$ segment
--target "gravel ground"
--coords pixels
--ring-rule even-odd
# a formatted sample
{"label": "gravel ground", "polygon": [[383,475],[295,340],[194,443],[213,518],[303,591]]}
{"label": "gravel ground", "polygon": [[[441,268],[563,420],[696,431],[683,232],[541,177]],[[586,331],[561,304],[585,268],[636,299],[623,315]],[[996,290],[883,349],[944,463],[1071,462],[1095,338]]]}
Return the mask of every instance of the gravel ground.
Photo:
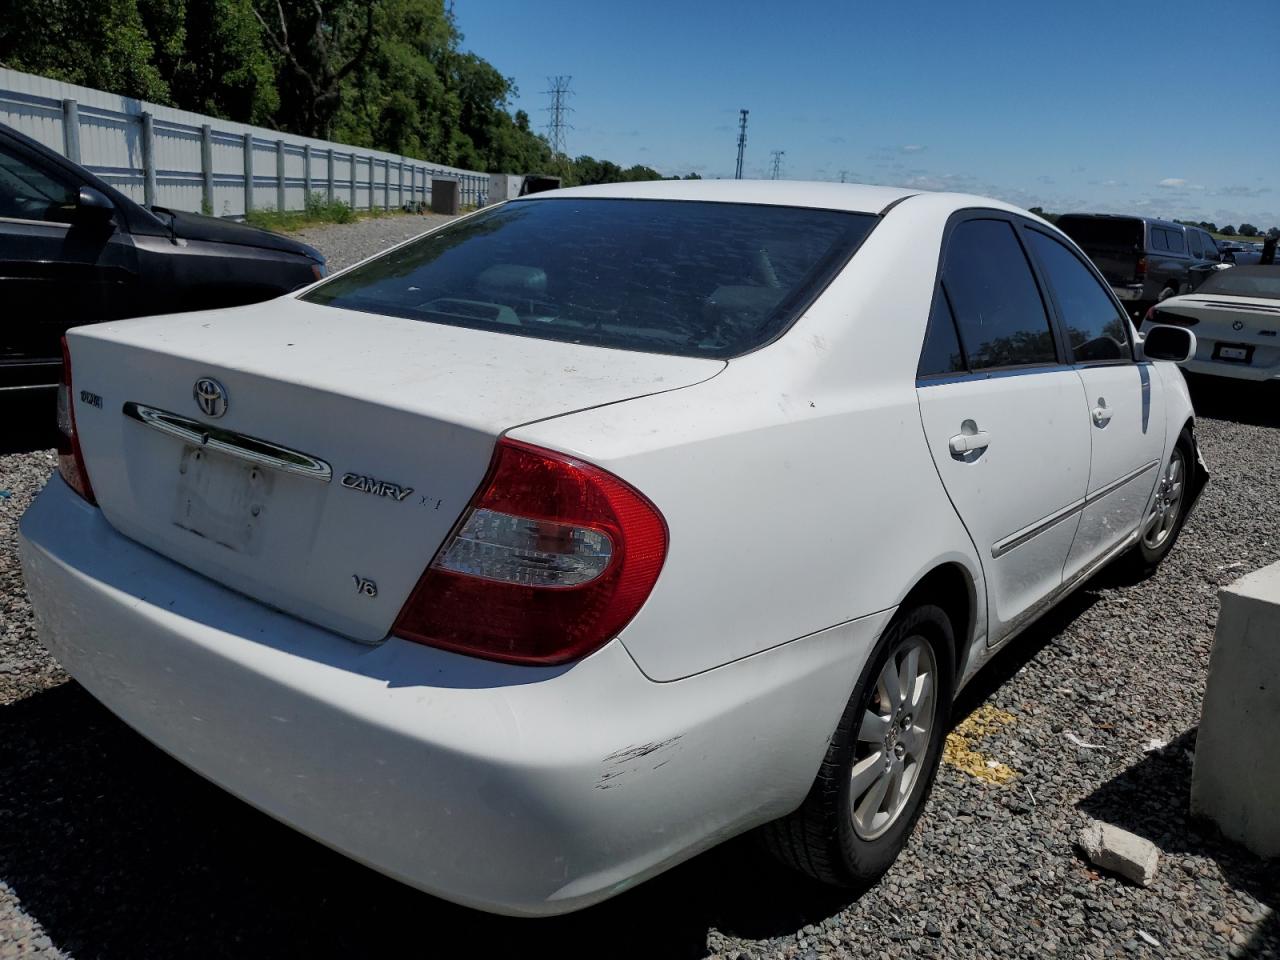
{"label": "gravel ground", "polygon": [[[146,743],[67,679],[35,638],[17,564],[15,522],[53,468],[49,452],[0,454],[0,958],[21,956],[103,958],[408,954],[694,957],[1280,957],[1280,874],[1186,816],[1195,733],[1220,586],[1280,557],[1280,408],[1271,392],[1209,389],[1196,384],[1202,446],[1214,477],[1174,552],[1154,577],[1138,584],[1100,577],[1016,642],[963,694],[957,726],[928,808],[903,855],[880,884],[859,899],[813,886],[763,858],[749,838],[731,842],[595,909],[548,921],[512,921],[453,907],[361,868],[230,798]],[[1112,822],[1156,842],[1163,859],[1154,885],[1143,890],[1087,867],[1072,846],[1088,816]],[[414,231],[399,218],[309,232],[336,266],[366,256]]]}
{"label": "gravel ground", "polygon": [[338,270],[377,254],[389,248],[448,221],[449,217],[432,214],[423,215],[397,214],[348,224],[313,227],[293,234],[300,240],[314,246],[325,254],[330,270]]}

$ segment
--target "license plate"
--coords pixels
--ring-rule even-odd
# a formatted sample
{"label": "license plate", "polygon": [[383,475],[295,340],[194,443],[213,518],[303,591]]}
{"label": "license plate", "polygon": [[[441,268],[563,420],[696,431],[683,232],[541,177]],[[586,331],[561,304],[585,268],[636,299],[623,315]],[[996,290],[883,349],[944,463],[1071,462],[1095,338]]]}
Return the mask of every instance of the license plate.
{"label": "license plate", "polygon": [[264,519],[267,515],[275,475],[269,470],[198,447],[185,445],[179,465],[173,521],[177,526],[237,552],[256,554],[260,549]]}
{"label": "license plate", "polygon": [[1220,359],[1241,362],[1247,362],[1249,358],[1249,352],[1246,347],[1224,346],[1219,347],[1218,355]]}

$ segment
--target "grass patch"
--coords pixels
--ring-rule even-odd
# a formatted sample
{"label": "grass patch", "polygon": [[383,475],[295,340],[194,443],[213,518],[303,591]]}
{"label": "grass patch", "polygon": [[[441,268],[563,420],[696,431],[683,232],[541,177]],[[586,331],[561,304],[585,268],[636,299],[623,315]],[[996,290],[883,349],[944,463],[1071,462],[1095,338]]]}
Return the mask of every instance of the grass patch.
{"label": "grass patch", "polygon": [[271,207],[251,210],[246,215],[246,222],[254,226],[278,232],[289,232],[315,225],[351,223],[360,218],[377,217],[400,212],[396,210],[385,211],[381,209],[355,211],[345,201],[336,198],[331,201],[322,193],[314,192],[308,197],[304,210],[298,211],[279,211]]}

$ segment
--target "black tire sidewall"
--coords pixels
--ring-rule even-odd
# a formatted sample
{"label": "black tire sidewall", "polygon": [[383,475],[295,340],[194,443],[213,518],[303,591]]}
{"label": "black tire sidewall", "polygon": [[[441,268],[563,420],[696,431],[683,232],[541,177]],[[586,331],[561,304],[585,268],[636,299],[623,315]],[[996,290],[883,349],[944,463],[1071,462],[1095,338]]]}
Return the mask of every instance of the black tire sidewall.
{"label": "black tire sidewall", "polygon": [[[836,809],[828,813],[836,819],[836,838],[850,886],[865,887],[875,882],[896,859],[922,811],[940,762],[942,746],[948,731],[954,679],[954,636],[949,619],[941,607],[921,605],[899,613],[876,646],[849,702],[850,722],[842,725],[842,735],[831,747],[840,751],[841,786],[836,796]],[[884,662],[901,641],[912,636],[921,636],[931,645],[937,667],[933,725],[923,771],[914,784],[908,806],[888,831],[874,840],[864,840],[856,835],[850,814],[850,781],[861,717],[868,706]]]}

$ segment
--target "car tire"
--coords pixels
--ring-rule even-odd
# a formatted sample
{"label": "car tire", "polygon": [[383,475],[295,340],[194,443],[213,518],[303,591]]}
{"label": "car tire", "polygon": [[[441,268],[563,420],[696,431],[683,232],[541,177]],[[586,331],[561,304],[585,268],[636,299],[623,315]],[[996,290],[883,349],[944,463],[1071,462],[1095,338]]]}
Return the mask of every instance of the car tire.
{"label": "car tire", "polygon": [[[876,882],[896,859],[922,810],[935,777],[948,727],[953,690],[954,639],[950,619],[940,607],[924,604],[901,609],[875,647],[843,713],[814,782],[803,804],[793,813],[762,828],[765,847],[783,863],[823,883],[862,891]],[[914,653],[917,698],[893,690],[911,675]],[[898,800],[890,800],[896,784]],[[920,722],[927,708],[928,724]],[[891,660],[897,669],[887,670]]]}
{"label": "car tire", "polygon": [[1184,428],[1168,458],[1162,466],[1154,499],[1143,519],[1138,541],[1125,555],[1122,562],[1136,575],[1145,577],[1151,574],[1172,549],[1180,533],[1192,501],[1190,485],[1194,474],[1195,450],[1190,431]]}

